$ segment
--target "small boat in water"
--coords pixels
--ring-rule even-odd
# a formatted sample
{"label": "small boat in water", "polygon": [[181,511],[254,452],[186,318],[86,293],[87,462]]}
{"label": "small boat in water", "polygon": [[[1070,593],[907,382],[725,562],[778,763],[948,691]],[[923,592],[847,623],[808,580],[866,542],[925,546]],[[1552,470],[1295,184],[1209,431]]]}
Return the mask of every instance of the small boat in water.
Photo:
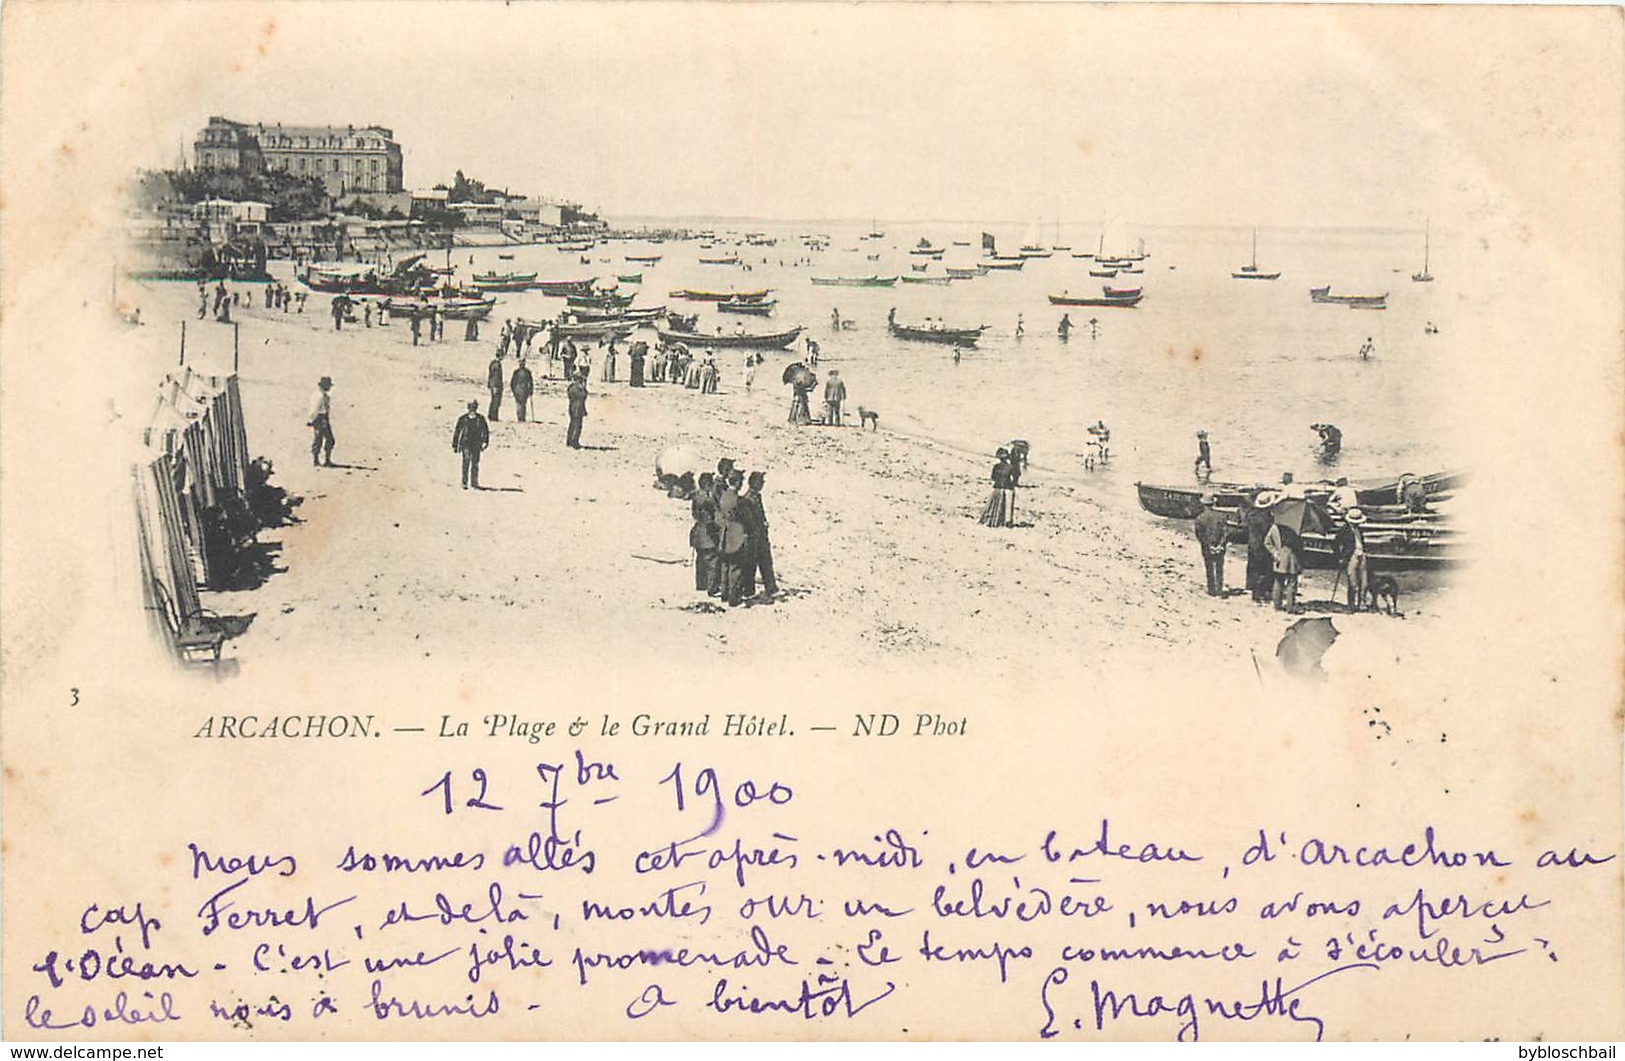
{"label": "small boat in water", "polygon": [[631,335],[637,325],[619,319],[607,319],[570,323],[558,323],[553,325],[551,330],[556,339],[621,339]]}
{"label": "small boat in water", "polygon": [[1272,281],[1278,279],[1282,275],[1279,271],[1268,273],[1262,272],[1258,269],[1256,252],[1257,244],[1257,229],[1254,227],[1252,242],[1252,257],[1250,263],[1231,273],[1232,278]]}
{"label": "small boat in water", "polygon": [[1132,307],[1137,305],[1144,296],[1141,288],[1130,289],[1128,293],[1119,295],[1110,293],[1111,289],[1107,288],[1107,293],[1100,297],[1076,297],[1065,294],[1048,296],[1051,305],[1094,307]]}
{"label": "small boat in water", "polygon": [[1412,275],[1413,282],[1424,283],[1432,282],[1433,278],[1429,272],[1430,232],[1430,218],[1425,225],[1424,248],[1424,262],[1421,272]]}
{"label": "small boat in water", "polygon": [[896,311],[894,307],[888,314],[888,330],[891,335],[903,339],[953,345],[976,345],[981,333],[987,329],[985,325],[972,328],[949,328],[935,321],[922,326],[897,324],[895,317]]}
{"label": "small boat in water", "polygon": [[740,292],[731,291],[724,292],[690,289],[675,289],[670,292],[670,297],[694,301],[722,302],[731,300],[740,301],[760,301],[766,299],[771,292],[771,289]]}
{"label": "small boat in water", "polygon": [[901,277],[902,283],[913,284],[938,285],[948,285],[951,281],[951,276],[918,276],[910,275]]}
{"label": "small boat in water", "polygon": [[949,279],[972,279],[982,275],[984,271],[976,267],[947,267],[945,270]]}
{"label": "small boat in water", "polygon": [[767,316],[772,314],[777,304],[776,300],[746,300],[732,299],[716,303],[717,309],[722,312],[763,316]]}
{"label": "small boat in water", "polygon": [[576,307],[569,310],[570,314],[583,323],[602,322],[614,322],[634,324],[654,321],[666,315],[666,306],[635,309],[624,307],[606,307],[602,308]]}
{"label": "small boat in water", "polygon": [[663,256],[657,254],[655,255],[625,255],[624,259],[629,262],[650,265],[658,263]]}
{"label": "small boat in water", "polygon": [[736,254],[732,254],[721,257],[701,257],[698,259],[700,264],[709,265],[737,265],[741,264],[740,258]]}
{"label": "small boat in water", "polygon": [[623,283],[641,284],[643,277],[643,273],[634,273],[632,274],[617,274],[617,281]]}
{"label": "small boat in water", "polygon": [[624,308],[630,305],[635,298],[636,294],[620,295],[610,291],[596,291],[591,294],[566,296],[568,306],[572,308]]}
{"label": "small boat in water", "polygon": [[996,259],[980,263],[979,268],[1004,271],[1018,271],[1022,269],[1026,260],[1018,257],[1014,259]]}
{"label": "small boat in water", "polygon": [[866,287],[893,287],[898,281],[898,276],[883,277],[876,275],[857,277],[810,277],[812,284],[823,286]]}
{"label": "small boat in water", "polygon": [[537,273],[524,274],[498,274],[494,273],[473,275],[472,281],[476,288],[483,292],[515,292],[528,290],[533,287]]}
{"label": "small boat in water", "polygon": [[1357,308],[1385,309],[1387,293],[1380,295],[1332,295],[1328,286],[1310,289],[1311,300],[1316,303],[1345,305]]}
{"label": "small boat in water", "polygon": [[1099,278],[1115,278],[1118,274],[1118,270],[1114,268],[1098,268],[1089,270],[1089,276]]}
{"label": "small boat in water", "polygon": [[558,281],[537,281],[534,285],[535,289],[548,296],[557,297],[565,297],[573,295],[581,296],[592,295],[596,281],[589,279]]}
{"label": "small boat in water", "polygon": [[674,330],[656,327],[657,333],[663,341],[678,342],[693,346],[770,349],[779,349],[787,347],[794,343],[804,329],[800,325],[783,332],[763,334],[730,334],[722,333],[711,335],[696,331]]}

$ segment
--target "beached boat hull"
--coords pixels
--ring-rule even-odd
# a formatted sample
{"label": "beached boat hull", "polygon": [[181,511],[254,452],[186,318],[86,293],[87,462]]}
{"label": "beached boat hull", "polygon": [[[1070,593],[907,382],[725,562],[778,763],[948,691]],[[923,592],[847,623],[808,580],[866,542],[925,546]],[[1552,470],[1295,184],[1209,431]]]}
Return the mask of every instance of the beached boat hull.
{"label": "beached boat hull", "polygon": [[392,300],[389,306],[390,316],[398,318],[409,318],[415,312],[427,318],[437,307],[443,318],[455,320],[483,319],[490,314],[497,300],[493,297],[481,299],[426,299]]}

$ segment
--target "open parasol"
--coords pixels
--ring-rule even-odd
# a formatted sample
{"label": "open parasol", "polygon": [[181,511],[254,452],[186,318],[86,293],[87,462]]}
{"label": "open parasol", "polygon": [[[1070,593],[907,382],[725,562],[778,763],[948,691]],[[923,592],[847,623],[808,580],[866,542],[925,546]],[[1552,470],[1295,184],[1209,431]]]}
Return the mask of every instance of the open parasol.
{"label": "open parasol", "polygon": [[1287,629],[1277,647],[1276,656],[1284,669],[1295,676],[1321,678],[1326,676],[1320,663],[1327,650],[1340,635],[1329,617],[1320,616],[1298,620]]}
{"label": "open parasol", "polygon": [[686,473],[697,474],[703,466],[699,455],[692,446],[685,444],[673,444],[663,449],[657,457],[655,465],[656,479],[660,480],[667,476],[679,478]]}
{"label": "open parasol", "polygon": [[801,386],[809,389],[816,386],[817,380],[816,374],[803,362],[795,362],[785,367],[782,377],[782,383]]}
{"label": "open parasol", "polygon": [[1320,511],[1306,499],[1289,497],[1275,503],[1270,509],[1271,514],[1276,523],[1300,535],[1306,532],[1324,532],[1327,528],[1326,520]]}

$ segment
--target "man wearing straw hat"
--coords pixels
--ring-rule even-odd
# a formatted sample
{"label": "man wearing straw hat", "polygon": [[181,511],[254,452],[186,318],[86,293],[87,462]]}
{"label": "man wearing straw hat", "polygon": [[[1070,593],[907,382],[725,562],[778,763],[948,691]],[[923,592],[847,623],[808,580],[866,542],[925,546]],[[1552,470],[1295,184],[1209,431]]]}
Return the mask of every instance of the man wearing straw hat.
{"label": "man wearing straw hat", "polygon": [[329,392],[333,385],[332,377],[322,376],[318,382],[318,391],[312,403],[307,424],[313,431],[311,450],[314,465],[332,466],[331,454],[335,443],[330,421],[331,415],[331,398]]}
{"label": "man wearing straw hat", "polygon": [[[1302,570],[1301,539],[1297,531],[1284,525],[1280,520],[1274,520],[1265,538],[1265,546],[1272,558],[1274,579],[1273,600],[1275,611],[1298,612],[1297,598],[1299,577]],[[1279,493],[1272,492],[1272,504],[1282,499]]]}
{"label": "man wearing straw hat", "polygon": [[1367,519],[1361,508],[1351,508],[1344,515],[1344,526],[1339,530],[1334,543],[1335,555],[1343,565],[1343,572],[1348,582],[1348,611],[1353,612],[1363,610],[1369,583],[1369,574],[1363,527]]}
{"label": "man wearing straw hat", "polygon": [[1216,495],[1210,491],[1201,496],[1202,511],[1195,519],[1195,533],[1199,542],[1204,562],[1208,595],[1222,597],[1224,593],[1223,578],[1223,569],[1229,534],[1228,518],[1216,508]]}
{"label": "man wearing straw hat", "polygon": [[1281,496],[1274,491],[1266,489],[1258,492],[1253,501],[1244,511],[1248,540],[1246,582],[1255,603],[1265,603],[1271,599],[1274,578],[1272,558],[1265,542],[1273,523],[1270,508]]}

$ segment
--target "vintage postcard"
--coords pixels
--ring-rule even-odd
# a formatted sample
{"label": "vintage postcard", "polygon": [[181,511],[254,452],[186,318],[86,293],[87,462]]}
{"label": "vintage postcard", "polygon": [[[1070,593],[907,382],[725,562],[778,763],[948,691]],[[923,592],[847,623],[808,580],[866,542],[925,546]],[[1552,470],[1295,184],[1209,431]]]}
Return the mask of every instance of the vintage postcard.
{"label": "vintage postcard", "polygon": [[1621,22],[1617,8],[1172,5],[21,2],[0,15],[0,532],[3,536],[3,1037],[17,1041],[610,1040],[1610,1040],[1625,1036],[1621,832],[1625,215]]}

